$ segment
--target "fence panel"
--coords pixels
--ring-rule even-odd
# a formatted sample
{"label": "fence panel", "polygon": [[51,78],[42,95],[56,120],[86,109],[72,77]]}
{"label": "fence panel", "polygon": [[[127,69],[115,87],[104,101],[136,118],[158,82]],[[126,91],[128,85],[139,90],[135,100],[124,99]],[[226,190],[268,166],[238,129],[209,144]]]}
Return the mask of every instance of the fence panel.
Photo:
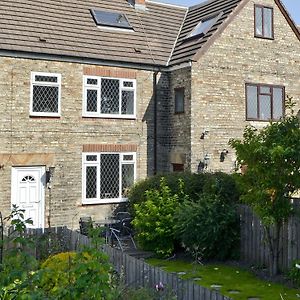
{"label": "fence panel", "polygon": [[[241,236],[240,248],[241,260],[253,265],[264,266],[269,266],[269,252],[267,244],[267,237],[263,226],[260,220],[253,212],[251,208],[245,205],[239,205],[238,211],[240,216]],[[279,242],[281,250],[279,258],[279,268],[283,271],[288,270],[291,266],[293,261],[300,258],[300,233],[298,229],[300,226],[300,218],[296,213],[285,223],[281,229],[281,237]],[[296,210],[300,208],[299,201],[295,201],[293,205]],[[271,229],[271,237],[275,236]]]}

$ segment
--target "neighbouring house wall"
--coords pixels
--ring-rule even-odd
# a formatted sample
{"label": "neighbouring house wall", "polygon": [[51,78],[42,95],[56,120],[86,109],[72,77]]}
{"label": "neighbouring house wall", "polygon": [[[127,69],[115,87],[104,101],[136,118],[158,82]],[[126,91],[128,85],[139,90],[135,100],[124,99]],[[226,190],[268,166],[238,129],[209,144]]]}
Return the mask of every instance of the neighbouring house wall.
{"label": "neighbouring house wall", "polygon": [[156,92],[157,100],[156,98],[157,104],[157,173],[165,173],[169,171],[169,163],[170,139],[170,107],[169,103],[170,99],[170,74],[163,72],[158,74],[157,79],[157,94]]}
{"label": "neighbouring house wall", "polygon": [[[170,97],[169,101],[170,111],[170,143],[169,166],[169,170],[172,170],[172,164],[184,164],[184,170],[190,170],[191,132],[191,107],[190,103],[191,95],[191,67],[186,67],[188,68],[179,69],[171,72],[170,91]],[[175,114],[175,89],[179,88],[184,88],[184,113]]]}
{"label": "neighbouring house wall", "polygon": [[[153,91],[153,72],[94,66],[88,66],[83,64],[0,57],[0,110],[1,114],[0,131],[0,200],[0,209],[5,217],[9,212],[11,205],[11,166],[54,166],[55,170],[52,185],[51,202],[49,196],[49,190],[46,188],[46,201],[45,222],[50,213],[52,226],[66,225],[72,228],[77,228],[79,216],[91,216],[95,219],[100,219],[110,214],[112,209],[118,205],[82,205],[82,159],[83,145],[132,145],[137,148],[137,178],[141,179],[153,173],[153,105],[152,101]],[[82,118],[83,92],[83,74],[102,74],[111,72],[116,76],[122,77],[127,72],[136,72],[137,88],[137,119],[118,119]],[[42,117],[30,117],[29,113],[30,103],[30,96],[31,72],[39,72],[60,73],[62,77],[61,92],[61,117],[56,118]]]}
{"label": "neighbouring house wall", "polygon": [[[267,124],[266,122],[246,122],[245,82],[279,85],[285,86],[287,95],[292,96],[296,104],[296,113],[300,107],[300,43],[284,17],[273,0],[258,0],[249,2],[240,12],[203,56],[192,67],[191,133],[192,171],[197,171],[198,166],[206,154],[210,158],[207,171],[221,171],[232,172],[235,167],[235,155],[233,150],[229,147],[228,143],[231,138],[241,138],[244,127],[248,124],[261,128]],[[268,5],[274,7],[274,40],[263,39],[254,37],[254,3]],[[220,154],[225,148],[229,152],[224,162],[220,162]],[[203,140],[198,139],[205,130],[209,131]]]}

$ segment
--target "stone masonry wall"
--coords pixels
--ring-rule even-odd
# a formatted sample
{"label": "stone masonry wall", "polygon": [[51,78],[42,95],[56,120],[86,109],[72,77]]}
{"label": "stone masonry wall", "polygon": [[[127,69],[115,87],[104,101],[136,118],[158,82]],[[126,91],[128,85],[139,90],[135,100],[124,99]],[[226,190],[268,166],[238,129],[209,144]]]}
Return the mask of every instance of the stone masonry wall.
{"label": "stone masonry wall", "polygon": [[[267,124],[266,122],[246,122],[246,108],[245,83],[283,85],[286,89],[286,94],[293,97],[296,102],[296,113],[300,107],[300,43],[284,17],[273,0],[252,0],[245,6],[198,62],[193,63],[192,70],[191,130],[192,136],[191,144],[192,158],[192,171],[197,171],[199,163],[207,155],[209,159],[207,171],[221,171],[232,172],[235,167],[235,152],[228,146],[228,141],[232,138],[241,138],[244,127],[248,124],[261,128]],[[254,37],[254,3],[272,6],[274,10],[274,40],[263,39]],[[229,152],[224,162],[220,162],[220,154],[225,148]],[[209,131],[204,139],[199,139],[204,131]]]}
{"label": "stone masonry wall", "polygon": [[[177,70],[171,73],[170,90],[170,98],[169,102],[170,108],[170,132],[171,130],[170,138],[169,171],[172,167],[172,163],[179,164],[184,164],[185,171],[190,169],[191,147],[191,101],[191,67],[186,68]],[[175,114],[175,89],[184,87],[184,113]]]}
{"label": "stone masonry wall", "polygon": [[[95,219],[100,219],[110,214],[115,205],[93,205],[83,206],[81,202],[82,198],[82,155],[83,145],[96,144],[110,144],[135,145],[137,149],[137,178],[141,179],[153,173],[153,105],[152,101],[153,89],[153,72],[143,71],[136,71],[137,87],[137,119],[116,119],[82,118],[83,76],[86,65],[62,62],[50,62],[39,60],[8,58],[1,57],[0,62],[0,110],[1,114],[0,131],[0,209],[5,217],[9,212],[11,204],[11,166],[43,165],[47,167],[54,166],[55,170],[52,186],[51,201],[51,211],[49,213],[50,193],[46,188],[46,204],[45,221],[51,212],[51,222],[52,226],[66,225],[72,228],[77,228],[79,216],[91,216]],[[62,74],[61,95],[61,117],[55,118],[30,117],[29,113],[30,103],[30,88],[31,72],[43,72],[58,73]],[[120,76],[132,71],[123,69],[94,66],[90,66],[102,74],[106,72]]]}

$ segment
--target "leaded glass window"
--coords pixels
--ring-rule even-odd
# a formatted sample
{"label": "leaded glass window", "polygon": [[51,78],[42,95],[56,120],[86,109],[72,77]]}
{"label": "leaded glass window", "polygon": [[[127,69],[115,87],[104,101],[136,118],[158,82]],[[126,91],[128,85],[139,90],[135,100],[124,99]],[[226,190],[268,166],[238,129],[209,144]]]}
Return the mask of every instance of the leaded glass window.
{"label": "leaded glass window", "polygon": [[83,153],[83,203],[88,204],[99,203],[118,202],[126,200],[129,188],[132,186],[135,180],[135,153]]}
{"label": "leaded glass window", "polygon": [[270,120],[276,121],[284,116],[284,87],[267,85],[246,84],[246,100],[247,116],[247,120],[272,121]]}
{"label": "leaded glass window", "polygon": [[31,95],[30,114],[38,116],[60,116],[60,104],[61,82],[61,74],[38,73],[34,72],[31,75]]}
{"label": "leaded glass window", "polygon": [[136,84],[135,80],[95,77],[84,77],[84,108],[83,115],[87,117],[108,117],[110,118],[135,117],[136,88]]}

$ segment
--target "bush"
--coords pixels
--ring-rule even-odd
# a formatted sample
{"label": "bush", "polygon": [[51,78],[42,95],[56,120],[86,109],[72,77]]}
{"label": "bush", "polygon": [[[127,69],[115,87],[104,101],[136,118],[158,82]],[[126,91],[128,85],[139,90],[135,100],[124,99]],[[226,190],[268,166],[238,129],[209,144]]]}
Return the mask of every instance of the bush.
{"label": "bush", "polygon": [[213,173],[215,174],[207,173],[200,174],[184,173],[172,173],[164,175],[157,175],[146,179],[137,183],[130,189],[129,196],[129,208],[134,216],[135,211],[134,206],[136,204],[146,202],[146,191],[155,189],[156,190],[160,190],[160,183],[162,178],[165,178],[166,184],[170,189],[172,195],[180,193],[178,182],[181,179],[183,183],[183,192],[193,201],[198,201],[199,195],[206,194],[216,194],[227,201],[235,203],[238,202],[239,194],[233,176],[223,173]]}
{"label": "bush", "polygon": [[108,300],[117,298],[117,292],[115,288],[112,284],[112,269],[108,261],[108,257],[102,252],[91,248],[87,248],[83,251],[78,253],[64,253],[53,256],[46,261],[39,270],[29,273],[27,277],[15,281],[1,290],[0,297],[7,299],[69,299],[106,299]]}
{"label": "bush", "polygon": [[167,184],[166,179],[161,178],[159,189],[152,189],[145,192],[146,200],[139,204],[134,204],[135,216],[133,224],[137,234],[137,241],[142,248],[146,250],[152,251],[161,256],[168,256],[174,251],[175,243],[174,227],[175,223],[174,218],[175,212],[181,199],[182,202],[186,197],[183,192],[183,181],[179,181],[178,188],[178,194],[173,194]]}
{"label": "bush", "polygon": [[300,260],[297,260],[293,262],[293,265],[288,274],[289,279],[291,279],[297,286],[298,288],[300,285]]}
{"label": "bush", "polygon": [[180,205],[176,215],[176,225],[175,227],[176,233],[184,248],[197,259],[215,259],[222,260],[230,258],[237,254],[237,248],[239,233],[239,224],[235,205],[229,202],[226,195],[223,199],[220,194],[215,192],[215,194],[203,194],[196,203],[187,199],[183,204]]}
{"label": "bush", "polygon": [[134,204],[138,204],[146,201],[146,191],[153,190],[159,190],[160,188],[161,179],[164,178],[167,186],[170,188],[170,194],[177,194],[180,192],[178,182],[180,179],[184,183],[183,188],[183,192],[189,195],[192,199],[196,197],[203,192],[203,188],[205,180],[208,174],[202,174],[180,173],[171,173],[164,175],[158,175],[150,177],[137,183],[130,189],[128,198],[129,199],[130,208],[134,214]]}

